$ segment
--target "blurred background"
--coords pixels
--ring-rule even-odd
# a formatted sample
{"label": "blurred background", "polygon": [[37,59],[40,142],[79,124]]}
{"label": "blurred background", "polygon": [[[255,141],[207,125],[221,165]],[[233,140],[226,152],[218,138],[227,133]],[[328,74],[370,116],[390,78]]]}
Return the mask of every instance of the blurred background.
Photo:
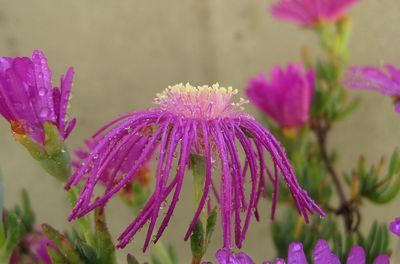
{"label": "blurred background", "polygon": [[[53,70],[53,79],[58,86],[58,76],[72,65],[76,70],[70,114],[78,119],[78,124],[68,141],[71,150],[76,148],[97,128],[108,120],[126,112],[149,107],[156,93],[171,84],[189,82],[196,85],[218,83],[239,89],[242,94],[248,78],[260,72],[267,72],[276,64],[300,61],[299,47],[305,44],[318,54],[316,36],[291,24],[273,19],[268,11],[268,5],[273,1],[251,0],[185,0],[154,1],[122,0],[117,1],[97,0],[67,1],[41,0],[12,1],[0,0],[0,56],[30,56],[32,49],[40,49],[44,51]],[[389,156],[400,143],[400,116],[394,112],[390,99],[375,93],[352,91],[352,96],[360,96],[363,101],[361,107],[350,117],[336,126],[329,145],[338,149],[341,154],[338,163],[340,171],[348,170],[355,166],[360,154],[364,154],[370,162],[377,162],[383,154]],[[25,150],[13,141],[8,124],[1,119],[0,126],[0,167],[4,177],[6,206],[12,206],[19,201],[19,191],[23,188],[28,190],[37,213],[38,223],[47,222],[57,228],[67,228],[68,207],[63,187],[54,179],[46,175]],[[369,64],[380,65],[388,61],[400,66],[400,2],[396,0],[363,0],[351,9],[354,26],[350,49],[351,53],[351,64]],[[172,221],[164,236],[164,240],[175,245],[179,252],[181,263],[190,263],[190,244],[183,242],[183,236],[190,219],[193,205],[191,189],[186,188]],[[269,239],[269,207],[265,205],[264,215],[260,223],[254,222],[242,249],[255,258],[257,263],[274,255],[273,246]],[[132,216],[117,197],[107,208],[109,225],[115,237],[132,220]],[[369,204],[364,207],[363,227],[367,228],[375,218],[388,222],[400,214],[398,200],[383,209]],[[151,247],[143,256],[141,252],[143,233],[125,249],[118,252],[121,260],[130,252],[137,255],[141,260],[147,260],[152,251]],[[210,249],[216,249],[222,242],[216,233]],[[213,250],[209,250],[208,260],[213,260]],[[392,236],[393,245],[398,246],[399,242]],[[247,110],[257,113],[252,106],[248,105]]]}

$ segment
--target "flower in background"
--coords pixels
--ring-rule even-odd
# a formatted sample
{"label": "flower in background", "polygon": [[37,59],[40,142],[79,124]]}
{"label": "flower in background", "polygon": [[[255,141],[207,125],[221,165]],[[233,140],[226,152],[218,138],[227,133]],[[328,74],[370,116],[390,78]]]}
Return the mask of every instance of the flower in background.
{"label": "flower in background", "polygon": [[348,70],[344,80],[344,83],[351,88],[358,89],[376,90],[386,95],[392,96],[395,100],[395,107],[396,111],[400,113],[400,69],[393,66],[393,65],[388,64],[384,67],[386,71],[385,71],[375,67],[365,67],[353,66]]}
{"label": "flower in background", "polygon": [[32,58],[22,57],[13,58],[3,57],[0,58],[0,114],[10,123],[15,139],[25,146],[35,159],[42,161],[42,166],[51,174],[57,177],[64,178],[69,176],[69,160],[63,142],[68,136],[74,127],[75,123],[75,119],[67,122],[67,107],[70,96],[73,76],[74,72],[72,67],[68,69],[66,75],[61,77],[61,83],[60,88],[53,87],[51,80],[52,75],[47,63],[47,59],[41,51],[33,51]]}
{"label": "flower in background", "polygon": [[336,21],[345,13],[350,6],[359,0],[277,0],[279,1],[271,6],[271,11],[274,16],[279,19],[286,20],[296,23],[300,24],[302,26],[311,27],[316,25],[320,23]]}
{"label": "flower in background", "polygon": [[262,74],[250,80],[246,89],[246,93],[251,102],[272,119],[282,128],[295,128],[303,126],[308,120],[313,96],[314,92],[315,74],[311,69],[304,73],[301,65],[294,65],[290,64],[284,69],[278,66],[274,67],[270,75],[270,81]]}
{"label": "flower in background", "polygon": [[215,256],[219,264],[255,264],[255,262],[246,254],[242,252],[233,255],[230,250],[222,249],[217,251]]}
{"label": "flower in background", "polygon": [[[319,240],[316,245],[314,249],[313,256],[313,264],[341,264],[340,259],[332,252],[328,243],[324,240]],[[303,248],[302,243],[292,243],[289,245],[288,256],[288,264],[308,264]],[[363,248],[359,246],[354,246],[351,250],[347,258],[346,264],[366,264],[366,257],[365,252]],[[384,255],[380,255],[374,260],[373,264],[390,264],[389,256]],[[283,264],[286,262],[280,259],[275,262],[277,264]],[[269,261],[263,263],[267,264],[273,264],[273,262]]]}
{"label": "flower in background", "polygon": [[50,247],[54,249],[54,250],[58,250],[55,244],[48,239],[41,231],[35,230],[26,235],[25,237],[14,251],[10,259],[10,264],[27,263],[34,263],[53,264],[47,251],[47,248]]}
{"label": "flower in background", "polygon": [[[287,184],[300,214],[308,221],[308,213],[316,212],[325,215],[298,184],[292,168],[281,146],[271,133],[247,114],[240,111],[245,100],[233,104],[232,98],[238,91],[231,88],[224,88],[217,85],[196,87],[179,84],[168,88],[155,99],[156,107],[146,110],[127,114],[116,119],[105,125],[99,132],[110,129],[98,143],[81,167],[69,180],[66,186],[67,189],[83,180],[85,181],[79,198],[71,213],[69,220],[81,217],[98,207],[102,207],[118,192],[133,179],[138,171],[148,159],[149,154],[157,161],[154,192],[140,212],[118,239],[120,248],[125,247],[136,233],[148,222],[148,230],[143,249],[146,250],[151,240],[157,242],[167,226],[180,196],[186,172],[194,157],[204,160],[204,181],[196,210],[185,236],[185,240],[189,238],[210,197],[211,189],[220,205],[220,212],[223,231],[223,243],[225,249],[232,250],[232,229],[234,229],[236,245],[240,248],[245,237],[252,216],[258,214],[257,207],[259,199],[264,193],[267,178],[275,187],[273,195],[272,216],[275,211],[278,194],[279,173]],[[120,162],[127,158],[126,153],[121,155],[121,149],[132,147],[139,138],[146,138],[149,142],[141,147],[136,162],[130,164],[129,171],[120,178],[119,182],[108,189],[98,198],[93,198],[95,187],[112,162]],[[265,151],[270,154],[274,167],[274,172],[265,177],[265,172],[269,170],[264,159]],[[158,231],[153,234],[161,209],[165,210]],[[213,171],[220,167],[221,178],[213,177]],[[248,193],[245,189],[245,181],[251,181],[251,189]],[[171,170],[176,165],[177,170]],[[171,195],[171,201],[166,203]]]}
{"label": "flower in background", "polygon": [[[134,136],[131,143],[123,148],[117,153],[117,157],[110,162],[105,170],[101,174],[99,182],[109,189],[113,187],[121,181],[125,175],[125,174],[129,172],[132,166],[140,156],[143,149],[149,140],[149,137],[143,136]],[[86,140],[85,142],[87,149],[79,149],[75,151],[78,160],[71,161],[73,166],[78,171],[82,166],[82,162],[89,157],[91,152],[92,152],[103,137],[100,133],[94,136],[90,140]],[[143,187],[148,185],[151,179],[150,174],[150,164],[151,152],[144,161],[141,167],[137,171],[133,178],[133,181]],[[131,202],[135,199],[132,188],[133,188],[132,184],[128,184],[122,188],[122,196]]]}
{"label": "flower in background", "polygon": [[390,223],[389,228],[390,231],[394,234],[400,237],[400,217],[397,217],[394,221]]}

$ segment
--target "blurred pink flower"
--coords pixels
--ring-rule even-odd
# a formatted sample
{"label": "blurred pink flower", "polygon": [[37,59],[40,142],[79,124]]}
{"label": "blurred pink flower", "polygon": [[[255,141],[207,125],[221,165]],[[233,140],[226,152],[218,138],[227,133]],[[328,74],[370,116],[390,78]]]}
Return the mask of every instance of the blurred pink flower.
{"label": "blurred pink flower", "polygon": [[28,233],[19,245],[14,251],[10,259],[10,264],[29,263],[34,263],[53,264],[51,260],[47,251],[47,248],[50,247],[56,250],[58,250],[55,244],[48,239],[39,229],[36,229],[29,233]]}
{"label": "blurred pink flower", "polygon": [[397,217],[394,221],[390,223],[389,228],[390,231],[396,235],[400,237],[400,217]]}
{"label": "blurred pink flower", "polygon": [[302,66],[297,64],[290,64],[284,69],[276,65],[271,72],[269,83],[266,77],[262,74],[250,80],[248,84],[246,92],[249,99],[253,103],[278,124],[281,128],[295,128],[304,125],[308,120],[313,96],[314,92],[315,74],[313,70],[308,70],[304,75]]}
{"label": "blurred pink flower", "polygon": [[[149,137],[143,136],[144,137],[134,136],[132,143],[127,145],[116,154],[116,158],[110,161],[105,169],[100,176],[99,182],[107,188],[107,190],[116,186],[130,170],[132,166],[140,156],[146,145],[149,141]],[[78,148],[75,152],[77,159],[72,161],[72,165],[76,171],[80,170],[84,161],[89,157],[92,151],[94,151],[99,142],[103,139],[104,135],[100,134],[94,136],[90,139],[85,141],[86,148]],[[140,186],[147,186],[150,182],[151,178],[150,173],[150,159],[154,150],[152,150],[134,176],[132,182],[136,182],[140,184]],[[123,187],[121,194],[122,196],[131,200],[133,196],[132,184],[128,184]],[[86,173],[90,173],[90,169]]]}
{"label": "blurred pink flower", "polygon": [[313,26],[319,23],[324,22],[329,22],[334,21],[341,17],[346,10],[354,3],[358,2],[358,0],[277,0],[279,1],[271,6],[271,12],[275,17],[279,19],[286,20],[299,24],[302,26]]}
{"label": "blurred pink flower", "polygon": [[386,71],[380,69],[376,67],[366,66],[367,67],[353,66],[348,70],[343,82],[351,88],[356,89],[362,89],[379,91],[383,94],[391,96],[395,99],[395,107],[396,111],[400,113],[400,68],[397,68],[387,63],[384,67]]}
{"label": "blurred pink flower", "polygon": [[246,254],[242,252],[235,254],[231,253],[231,251],[227,249],[221,249],[216,252],[216,258],[219,264],[255,264],[255,262]]}
{"label": "blurred pink flower", "polygon": [[[313,256],[313,264],[341,264],[340,259],[332,252],[328,243],[324,240],[319,240],[316,245],[314,249]],[[308,264],[303,248],[302,243],[293,243],[290,244],[288,252],[288,264]],[[365,252],[363,248],[359,246],[354,246],[351,250],[346,260],[346,264],[361,264],[366,263],[366,259]],[[384,255],[380,255],[373,260],[373,264],[390,264],[389,256]],[[285,261],[281,259],[277,259],[276,264],[285,264]],[[266,264],[274,264],[270,261],[268,262],[263,262]]]}

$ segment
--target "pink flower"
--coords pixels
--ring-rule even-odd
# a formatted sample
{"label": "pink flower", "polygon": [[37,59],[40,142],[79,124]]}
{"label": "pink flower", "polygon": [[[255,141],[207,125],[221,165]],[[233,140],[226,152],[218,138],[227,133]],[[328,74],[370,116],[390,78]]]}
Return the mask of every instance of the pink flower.
{"label": "pink flower", "polygon": [[40,162],[41,166],[50,174],[64,182],[70,174],[70,166],[69,155],[64,144],[64,140],[68,137],[75,125],[76,121],[75,118],[68,122],[67,110],[70,97],[73,76],[74,74],[73,68],[69,68],[64,76],[61,76],[60,84],[60,88],[54,87],[52,83],[52,74],[47,62],[46,58],[42,52],[35,50],[32,54],[32,58],[24,57],[11,58],[5,57],[0,57],[0,114],[10,123],[14,138],[28,150],[33,158]]}
{"label": "pink flower", "polygon": [[[339,258],[332,252],[328,243],[324,240],[319,240],[316,245],[314,249],[313,256],[313,264],[341,264]],[[290,244],[288,252],[288,264],[308,264],[306,257],[304,253],[302,243],[295,243]],[[346,264],[366,264],[366,259],[365,252],[363,248],[359,246],[354,246],[351,250],[347,258]],[[373,264],[390,264],[389,256],[384,255],[380,255],[374,260]],[[285,261],[281,259],[277,259],[276,264],[285,264]],[[273,262],[264,262],[268,264],[273,264]]]}
{"label": "pink flower", "polygon": [[394,234],[400,237],[400,217],[397,217],[394,221],[390,223],[389,228],[390,231]]}
{"label": "pink flower", "polygon": [[75,118],[68,123],[67,120],[67,108],[71,90],[73,74],[74,74],[73,68],[69,68],[65,76],[61,76],[61,83],[60,88],[53,87],[51,78],[52,74],[49,68],[46,58],[42,52],[35,50],[32,54],[32,58],[22,57],[12,58],[4,57],[0,57],[0,113],[10,124],[15,135],[26,135],[33,139],[38,144],[43,145],[45,138],[44,123],[48,122],[56,126],[59,131],[60,139],[65,140],[72,130],[75,124]]}
{"label": "pink flower", "polygon": [[[140,156],[142,151],[149,140],[149,137],[143,137],[135,136],[133,139],[131,144],[126,146],[119,151],[116,158],[109,163],[100,178],[100,183],[109,189],[118,184],[123,178],[126,173],[128,173],[131,167]],[[87,150],[82,148],[76,150],[75,153],[78,159],[72,162],[72,166],[78,171],[82,168],[82,163],[89,157],[91,152],[95,150],[95,148],[104,136],[102,135],[95,135],[92,139],[84,141],[87,147]],[[150,160],[152,153],[150,153],[144,161],[142,166],[138,170],[134,176],[133,181],[140,183],[141,186],[146,186],[150,181]],[[122,190],[122,195],[126,198],[131,199],[134,194],[132,192],[132,184],[127,184]],[[86,173],[90,173],[90,169]]]}
{"label": "pink flower", "polygon": [[308,70],[304,75],[302,66],[289,64],[285,69],[278,66],[274,67],[270,75],[270,81],[262,74],[250,80],[246,92],[249,99],[253,103],[262,111],[277,123],[281,128],[295,128],[304,125],[308,120],[314,91],[315,75],[314,70]]}
{"label": "pink flower", "polygon": [[397,68],[390,64],[386,64],[384,68],[385,68],[386,72],[378,68],[368,66],[364,67],[354,66],[348,70],[344,80],[344,83],[351,88],[356,89],[362,89],[379,91],[383,94],[391,96],[395,99],[395,107],[396,111],[400,113],[400,68]]}
{"label": "pink flower", "polygon": [[48,239],[42,232],[36,229],[31,232],[27,234],[23,240],[19,245],[14,251],[10,259],[10,264],[27,263],[35,263],[52,264],[52,262],[47,251],[47,248],[50,247],[56,250],[58,250],[55,244]]}
{"label": "pink flower", "polygon": [[271,6],[271,11],[274,16],[279,19],[286,20],[305,26],[310,27],[322,22],[330,22],[338,20],[347,10],[350,6],[359,0],[277,0],[279,1]]}
{"label": "pink flower", "polygon": [[[119,237],[118,247],[124,248],[137,233],[148,223],[148,229],[143,249],[146,250],[150,241],[157,242],[169,223],[180,197],[192,156],[200,156],[204,161],[204,183],[199,201],[190,224],[184,236],[185,240],[189,238],[201,214],[213,197],[219,204],[224,248],[231,250],[233,241],[239,249],[244,240],[252,218],[258,216],[258,202],[265,192],[266,183],[273,185],[273,200],[271,214],[275,213],[279,188],[279,175],[286,182],[299,213],[308,221],[308,215],[316,212],[324,217],[323,212],[300,186],[296,179],[294,172],[281,146],[271,133],[251,116],[242,111],[244,100],[233,102],[233,96],[238,92],[230,87],[225,88],[218,85],[193,87],[189,84],[180,84],[169,87],[155,99],[156,106],[146,110],[127,114],[109,122],[99,132],[109,130],[97,143],[79,170],[74,173],[66,185],[67,189],[83,181],[82,191],[70,215],[69,220],[84,216],[96,208],[103,208],[108,202],[113,197],[132,181],[140,168],[147,162],[149,156],[158,163],[155,173],[155,188],[147,203],[132,222]],[[123,172],[117,184],[109,180],[110,187],[96,199],[95,190],[103,175],[108,173],[111,165],[126,162],[126,173],[122,167],[117,166],[115,171]],[[131,160],[128,149],[136,145],[140,154],[135,161]],[[274,170],[269,169],[265,159],[268,153],[271,159]],[[136,143],[142,139],[147,143],[140,146]],[[160,214],[160,208],[165,210],[164,214]]]}
{"label": "pink flower", "polygon": [[225,249],[221,249],[217,251],[215,256],[218,261],[219,264],[255,264],[255,262],[246,254],[242,252],[236,254],[232,254],[230,250]]}

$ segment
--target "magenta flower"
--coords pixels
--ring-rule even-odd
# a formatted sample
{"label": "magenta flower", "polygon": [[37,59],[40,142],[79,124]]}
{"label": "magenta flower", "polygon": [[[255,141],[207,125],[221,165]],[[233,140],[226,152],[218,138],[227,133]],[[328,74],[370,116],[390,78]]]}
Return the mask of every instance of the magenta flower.
{"label": "magenta flower", "polygon": [[[319,240],[316,245],[314,249],[313,256],[313,264],[339,264],[341,263],[338,257],[332,252],[328,243],[324,240]],[[302,243],[292,243],[289,245],[288,256],[288,264],[308,264],[306,257],[304,253]],[[359,246],[354,246],[351,250],[347,258],[346,264],[366,264],[366,259],[365,252],[363,248]],[[384,255],[380,255],[374,260],[373,264],[390,264],[389,256]],[[285,264],[285,260],[280,259],[275,262],[277,264]],[[273,262],[264,262],[267,264],[273,264]]]}
{"label": "magenta flower", "polygon": [[34,263],[53,264],[47,251],[47,248],[50,247],[56,250],[58,250],[55,244],[48,239],[41,231],[35,230],[26,235],[25,237],[14,251],[10,259],[10,264],[27,263]]}
{"label": "magenta flower", "polygon": [[48,66],[46,56],[40,51],[33,51],[32,58],[22,57],[12,58],[0,57],[0,114],[10,123],[15,139],[25,146],[34,158],[41,162],[41,165],[52,175],[60,179],[65,180],[70,174],[69,156],[64,146],[63,142],[68,136],[74,127],[75,123],[75,119],[67,122],[67,113],[68,103],[71,91],[72,81],[74,72],[72,68],[68,69],[66,75],[61,77],[61,83],[60,88],[53,87],[51,80],[51,72]]}
{"label": "magenta flower", "polygon": [[308,120],[313,96],[314,92],[315,74],[313,70],[308,70],[304,75],[302,65],[289,65],[284,69],[278,66],[274,67],[270,75],[270,82],[262,73],[257,77],[250,80],[248,84],[246,92],[249,99],[253,103],[262,111],[277,123],[281,128],[295,128],[304,125]]}
{"label": "magenta flower", "polygon": [[316,25],[320,23],[336,21],[345,13],[350,6],[359,0],[277,0],[279,1],[271,6],[271,12],[277,19],[285,20],[296,23],[302,26],[311,27]]}
{"label": "magenta flower", "polygon": [[[280,173],[288,186],[299,212],[308,220],[308,213],[318,212],[324,214],[299,185],[286,155],[273,135],[246,113],[240,111],[244,99],[237,103],[232,103],[232,97],[238,91],[216,85],[196,87],[180,84],[168,88],[155,99],[156,107],[146,110],[127,114],[112,121],[100,129],[99,133],[111,129],[98,143],[79,171],[72,176],[66,186],[67,190],[72,184],[77,185],[81,180],[85,181],[81,194],[69,218],[71,220],[85,215],[97,207],[102,207],[128,183],[132,181],[139,168],[146,162],[149,155],[156,156],[157,164],[155,175],[155,190],[142,210],[120,236],[118,247],[125,247],[136,233],[147,223],[150,223],[144,245],[144,251],[148,247],[150,240],[157,242],[170,220],[180,196],[186,172],[190,164],[190,158],[196,155],[204,157],[205,163],[205,170],[203,191],[193,218],[185,235],[185,241],[189,238],[211,194],[210,188],[219,202],[225,249],[232,249],[232,228],[234,228],[236,246],[241,247],[253,214],[258,215],[257,207],[260,196],[265,192],[266,177],[276,187],[273,196],[272,216],[275,211],[279,184],[278,177]],[[128,152],[121,154],[124,148],[128,149],[134,146],[139,138],[148,138],[148,143],[141,147],[140,154],[136,161],[132,163],[129,170],[118,183],[104,191],[103,195],[97,198],[93,197],[95,188],[111,162],[123,162]],[[265,150],[269,153],[274,166],[274,174],[270,173],[264,158]],[[159,216],[163,216],[157,232],[153,233]],[[246,192],[244,182],[251,181],[251,190]],[[160,208],[169,207],[164,214],[160,214]],[[219,167],[221,175],[213,175]],[[171,169],[176,165],[176,172]],[[170,197],[171,201],[166,205]]]}
{"label": "magenta flower", "polygon": [[394,234],[400,237],[400,217],[396,217],[394,221],[390,223],[389,228],[390,231]]}
{"label": "magenta flower", "polygon": [[43,145],[45,140],[45,132],[44,123],[49,122],[57,127],[62,140],[66,139],[74,127],[75,119],[70,122],[66,122],[67,116],[67,107],[71,91],[73,73],[73,68],[69,68],[65,76],[61,76],[61,88],[53,87],[51,80],[52,74],[48,66],[46,56],[40,51],[33,51],[32,58],[23,57],[11,58],[4,57],[0,58],[0,113],[11,125],[13,132],[17,135],[26,135],[32,139],[37,143]]}
{"label": "magenta flower", "polygon": [[[149,140],[149,137],[143,136],[133,136],[131,145],[123,148],[116,154],[116,158],[111,161],[101,175],[99,182],[109,189],[113,187],[123,179],[124,175],[128,173],[132,167],[132,166],[140,156],[142,151]],[[82,163],[89,157],[91,152],[92,152],[103,137],[103,135],[97,135],[93,138],[85,141],[87,149],[79,149],[75,151],[75,153],[78,159],[72,162],[73,167],[78,171],[82,167]],[[133,177],[133,180],[138,182],[143,186],[147,185],[150,180],[150,160],[152,153],[152,151],[143,162],[141,166]],[[123,188],[122,193],[126,198],[132,195],[132,184],[128,184]],[[90,173],[90,167],[88,172],[86,173]]]}
{"label": "magenta flower", "polygon": [[358,89],[376,90],[386,95],[392,96],[395,100],[396,104],[395,107],[396,111],[400,113],[400,69],[393,66],[394,65],[387,64],[385,67],[386,73],[385,71],[375,67],[364,67],[354,66],[348,71],[344,80],[344,83],[351,88]]}
{"label": "magenta flower", "polygon": [[215,256],[219,264],[255,264],[255,262],[246,254],[242,252],[235,254],[235,255],[231,253],[231,251],[226,249],[222,249],[217,251]]}

